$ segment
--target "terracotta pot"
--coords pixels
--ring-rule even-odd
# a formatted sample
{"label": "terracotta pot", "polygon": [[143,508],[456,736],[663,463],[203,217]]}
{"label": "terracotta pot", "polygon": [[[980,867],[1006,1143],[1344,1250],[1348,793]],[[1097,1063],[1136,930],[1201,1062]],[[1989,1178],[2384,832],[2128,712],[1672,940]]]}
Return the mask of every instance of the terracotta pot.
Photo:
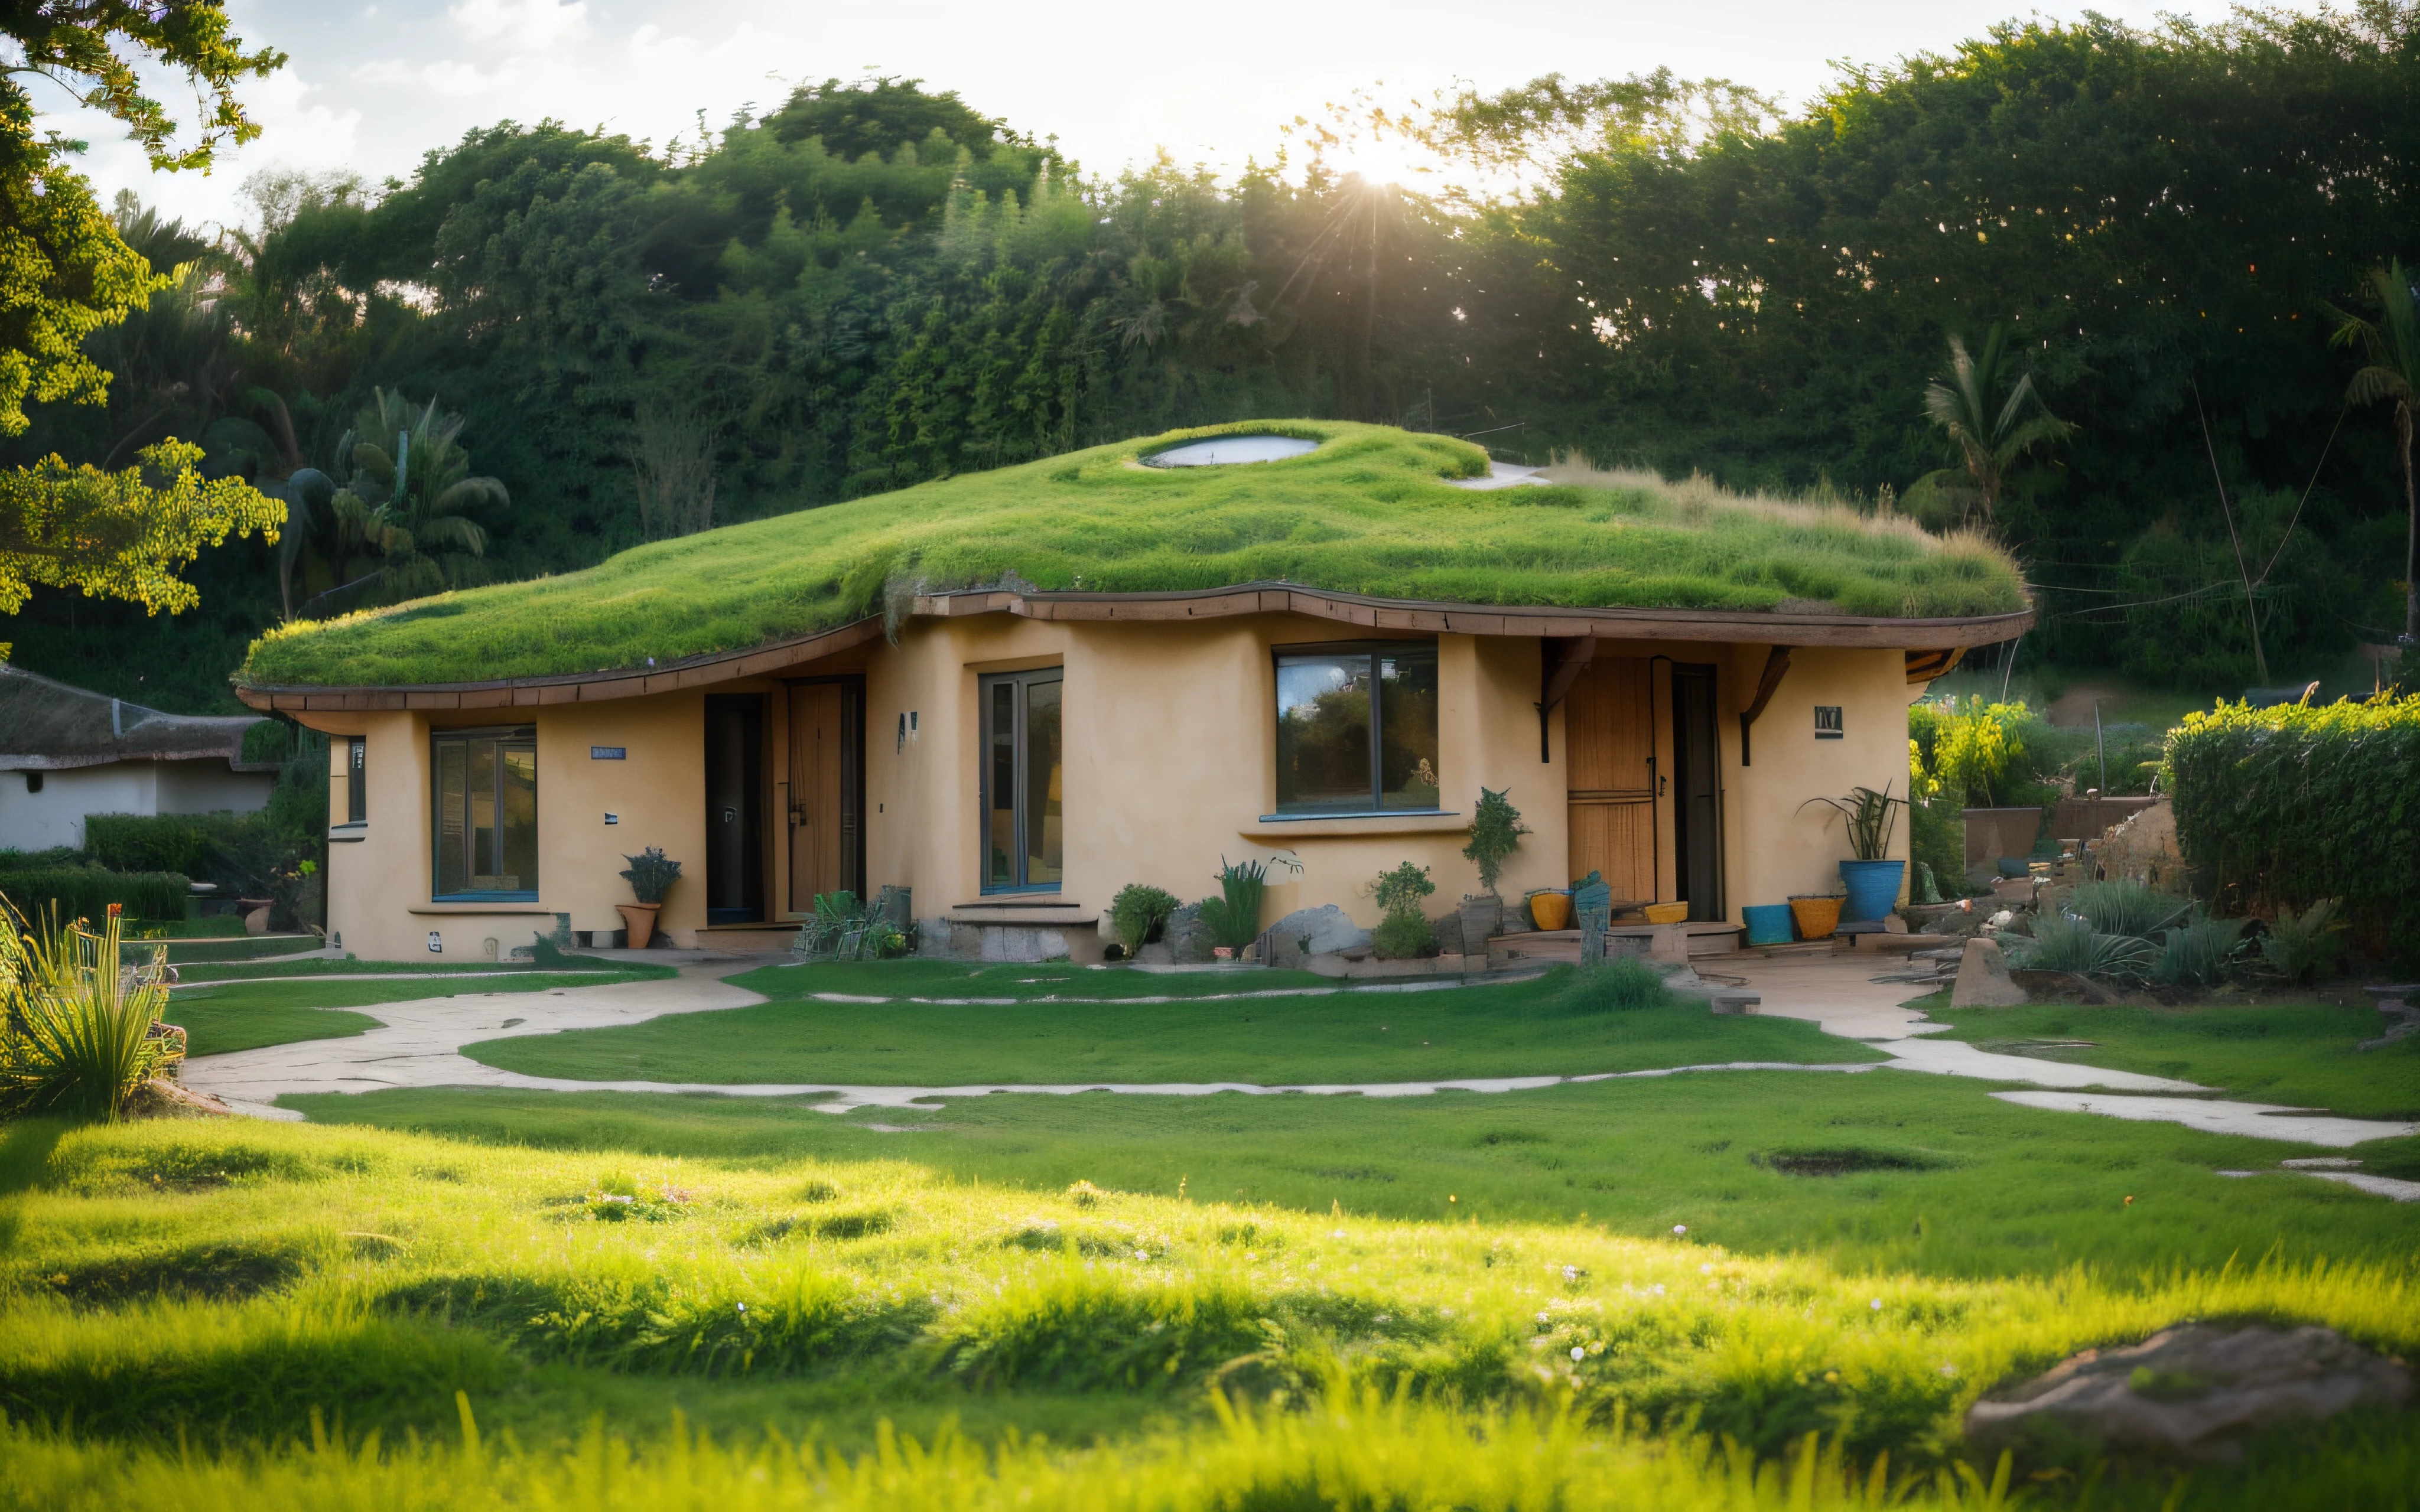
{"label": "terracotta pot", "polygon": [[1827,938],[1837,931],[1844,899],[1833,896],[1814,896],[1789,900],[1800,938],[1809,940]]}
{"label": "terracotta pot", "polygon": [[1566,892],[1543,892],[1531,896],[1528,901],[1531,916],[1540,931],[1559,931],[1568,927],[1571,918],[1572,900]]}
{"label": "terracotta pot", "polygon": [[653,936],[661,904],[628,903],[614,905],[626,927],[628,947],[631,949],[646,949]]}

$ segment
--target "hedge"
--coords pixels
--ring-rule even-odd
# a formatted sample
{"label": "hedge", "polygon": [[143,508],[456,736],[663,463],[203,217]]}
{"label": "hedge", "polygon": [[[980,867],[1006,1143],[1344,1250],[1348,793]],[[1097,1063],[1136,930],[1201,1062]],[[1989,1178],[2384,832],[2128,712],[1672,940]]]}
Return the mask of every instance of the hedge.
{"label": "hedge", "polygon": [[85,849],[94,860],[109,870],[121,872],[173,872],[194,876],[203,875],[216,851],[214,831],[193,815],[91,814],[85,820]]}
{"label": "hedge", "polygon": [[173,872],[119,872],[92,868],[59,868],[0,872],[0,893],[29,920],[46,916],[54,903],[62,918],[84,918],[99,921],[111,903],[121,903],[127,916],[158,923],[182,920],[190,889],[188,877]]}
{"label": "hedge", "polygon": [[2169,736],[2166,762],[2180,850],[2212,897],[2300,908],[2321,897],[2341,897],[2359,937],[2400,956],[2420,955],[2420,694],[2317,706],[2288,705],[2259,710],[2234,703],[2189,716]]}

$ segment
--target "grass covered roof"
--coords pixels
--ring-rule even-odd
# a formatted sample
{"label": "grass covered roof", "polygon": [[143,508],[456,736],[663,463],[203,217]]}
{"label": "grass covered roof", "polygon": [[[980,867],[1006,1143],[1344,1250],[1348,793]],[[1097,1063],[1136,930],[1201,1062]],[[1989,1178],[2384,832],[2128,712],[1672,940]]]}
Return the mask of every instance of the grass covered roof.
{"label": "grass covered roof", "polygon": [[[1575,482],[1486,490],[1453,487],[1448,480],[1484,476],[1485,454],[1454,439],[1342,422],[1250,422],[1137,440],[638,547],[576,574],[454,593],[334,620],[288,624],[256,640],[236,679],[245,687],[389,687],[596,672],[739,649],[835,627],[883,610],[887,589],[936,592],[1017,580],[1044,591],[1177,592],[1267,581],[1384,597],[1483,605],[1766,610],[1827,606],[1845,614],[1884,617],[1964,617],[2015,611],[2024,605],[2019,572],[2006,552],[1978,536],[1932,537],[1906,520],[1869,518],[1838,504],[1802,504],[1727,494],[1700,481],[1669,485],[1649,474],[1584,474]],[[1200,436],[1277,432],[1322,441],[1299,458],[1226,467],[1148,469],[1133,459]]]}

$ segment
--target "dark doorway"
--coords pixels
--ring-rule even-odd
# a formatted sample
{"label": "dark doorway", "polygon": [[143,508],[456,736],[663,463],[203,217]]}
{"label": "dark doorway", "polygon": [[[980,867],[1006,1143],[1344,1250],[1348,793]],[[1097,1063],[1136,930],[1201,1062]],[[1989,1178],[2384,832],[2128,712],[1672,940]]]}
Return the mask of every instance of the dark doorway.
{"label": "dark doorway", "polygon": [[1678,897],[1689,903],[1691,921],[1715,921],[1724,918],[1719,747],[1715,702],[1715,670],[1711,665],[1675,664],[1671,671],[1673,730],[1675,849]]}
{"label": "dark doorway", "polygon": [[861,678],[794,682],[789,685],[789,785],[787,794],[791,914],[812,915],[817,895],[846,891],[864,899],[865,841],[862,820],[865,686]]}
{"label": "dark doorway", "polygon": [[764,699],[757,695],[710,695],[706,699],[705,726],[707,921],[709,925],[758,922],[764,920],[763,770]]}

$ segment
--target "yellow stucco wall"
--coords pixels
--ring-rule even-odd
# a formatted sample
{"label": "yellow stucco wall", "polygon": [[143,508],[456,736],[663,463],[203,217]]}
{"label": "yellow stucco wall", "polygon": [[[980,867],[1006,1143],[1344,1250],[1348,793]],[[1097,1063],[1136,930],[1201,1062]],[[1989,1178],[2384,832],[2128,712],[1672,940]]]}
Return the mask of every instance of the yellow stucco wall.
{"label": "yellow stucco wall", "polygon": [[[993,614],[908,622],[897,645],[878,641],[848,661],[866,675],[866,883],[912,885],[917,916],[930,919],[980,901],[978,686],[984,672],[1063,665],[1065,903],[1094,918],[1127,882],[1155,884],[1187,901],[1215,894],[1220,858],[1295,856],[1302,873],[1274,872],[1264,924],[1295,908],[1335,903],[1366,927],[1379,917],[1365,889],[1380,871],[1409,859],[1431,867],[1438,914],[1479,886],[1460,849],[1480,786],[1508,789],[1531,831],[1499,885],[1506,898],[1569,881],[1562,713],[1550,718],[1551,762],[1539,762],[1537,640],[1439,635],[1439,767],[1447,816],[1263,823],[1276,800],[1274,646],[1372,639],[1324,620],[1278,614],[1174,623],[1043,622]],[[330,924],[351,951],[371,959],[427,959],[427,934],[438,931],[446,959],[481,959],[487,938],[506,954],[566,913],[575,931],[617,928],[625,855],[655,843],[687,867],[660,918],[675,943],[692,944],[705,919],[704,689],[648,697],[513,711],[308,715],[314,728],[368,738],[366,840],[331,846]],[[1766,647],[1600,642],[1600,656],[1655,656],[1717,666],[1728,911],[1838,886],[1837,861],[1848,855],[1838,820],[1801,803],[1863,783],[1904,791],[1906,687],[1900,651],[1802,651],[1754,731],[1754,766],[1739,765],[1737,713],[1752,694]],[[537,729],[540,899],[528,906],[430,903],[430,731],[516,724]],[[717,687],[767,694],[768,907],[776,918],[804,905],[790,899],[780,784],[786,780],[785,695],[777,680]],[[1660,893],[1672,895],[1671,795],[1658,797]],[[1843,706],[1846,739],[1814,739],[1815,704]],[[1670,720],[1668,671],[1654,667],[1658,725]],[[591,746],[624,747],[626,761],[591,761]],[[1669,729],[1658,730],[1657,756],[1670,774]],[[1906,856],[1903,821],[1891,854]]]}

